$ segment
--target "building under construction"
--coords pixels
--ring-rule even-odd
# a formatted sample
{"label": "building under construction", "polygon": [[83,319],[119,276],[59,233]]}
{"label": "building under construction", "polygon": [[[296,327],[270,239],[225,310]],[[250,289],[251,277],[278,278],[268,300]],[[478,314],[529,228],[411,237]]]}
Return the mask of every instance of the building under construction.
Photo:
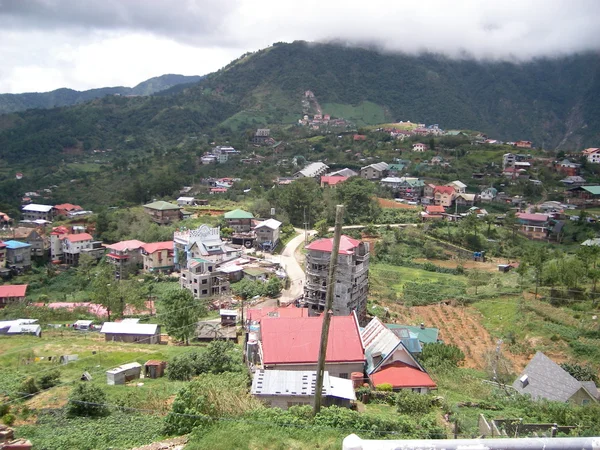
{"label": "building under construction", "polygon": [[[333,300],[333,315],[348,315],[354,310],[360,323],[364,324],[366,320],[366,315],[368,284],[369,256],[369,244],[343,235],[341,236],[335,280],[335,284]],[[325,307],[327,280],[333,245],[333,239],[320,239],[313,242],[306,247],[306,279],[303,299],[310,309],[321,313]]]}

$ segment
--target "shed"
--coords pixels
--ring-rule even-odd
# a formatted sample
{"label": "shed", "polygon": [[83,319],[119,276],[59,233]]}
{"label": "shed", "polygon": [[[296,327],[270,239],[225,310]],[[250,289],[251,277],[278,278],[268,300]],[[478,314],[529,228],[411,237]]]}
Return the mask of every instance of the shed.
{"label": "shed", "polygon": [[101,332],[105,334],[105,341],[123,342],[145,344],[160,344],[160,326],[156,324],[143,324],[125,321],[119,323],[113,322],[105,322],[102,327]]}
{"label": "shed", "polygon": [[150,378],[155,379],[163,376],[167,363],[166,361],[152,360],[148,360],[144,365],[144,378]]}
{"label": "shed", "polygon": [[121,385],[126,383],[132,380],[140,378],[141,370],[141,364],[135,362],[133,363],[128,363],[110,370],[106,371],[107,377],[107,385]]}
{"label": "shed", "polygon": [[77,330],[85,331],[89,331],[93,322],[92,320],[78,320],[73,324],[73,328]]}
{"label": "shed", "polygon": [[221,323],[222,326],[235,326],[237,321],[237,312],[236,310],[224,309],[220,309],[220,313]]}

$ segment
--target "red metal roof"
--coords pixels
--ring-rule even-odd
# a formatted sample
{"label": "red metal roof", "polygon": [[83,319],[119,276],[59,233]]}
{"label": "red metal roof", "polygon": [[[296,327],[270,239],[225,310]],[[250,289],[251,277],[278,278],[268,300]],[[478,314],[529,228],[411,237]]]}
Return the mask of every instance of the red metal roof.
{"label": "red metal roof", "polygon": [[0,298],[21,297],[25,297],[26,292],[28,284],[22,285],[6,285],[0,286]]}
{"label": "red metal roof", "polygon": [[265,318],[285,318],[308,317],[308,308],[298,308],[294,306],[289,307],[254,308],[247,311],[247,318],[251,321],[260,321]]}
{"label": "red metal roof", "polygon": [[164,242],[148,243],[143,245],[142,248],[144,251],[150,254],[160,250],[173,250],[173,241],[162,241]]}
{"label": "red metal roof", "polygon": [[92,240],[93,238],[90,234],[86,233],[78,233],[76,234],[68,234],[60,237],[60,239],[65,239],[72,243],[77,242],[85,241],[88,240]]}
{"label": "red metal roof", "polygon": [[437,192],[444,194],[451,194],[455,193],[455,189],[453,187],[447,186],[436,186],[434,190],[434,193],[438,193]]}
{"label": "red metal roof", "polygon": [[[354,254],[353,249],[359,246],[361,241],[357,240],[345,235],[341,235],[340,241],[339,254]],[[333,237],[328,239],[320,239],[309,244],[306,248],[308,250],[314,250],[327,252],[331,252],[333,248]]]}
{"label": "red metal roof", "polygon": [[74,205],[69,203],[64,203],[66,204],[55,205],[54,208],[58,210],[63,210],[68,212],[73,210],[77,211],[81,211],[82,207],[78,205]]}
{"label": "red metal roof", "polygon": [[122,241],[111,245],[107,245],[106,248],[117,251],[136,250],[140,248],[146,244],[142,241],[136,240],[125,240],[127,241]]}
{"label": "red metal roof", "polygon": [[321,183],[327,184],[331,186],[334,186],[339,183],[344,181],[349,177],[341,176],[322,176],[321,179]]}
{"label": "red metal roof", "polygon": [[[318,360],[322,323],[323,317],[281,318],[282,317],[261,321],[261,328],[263,355],[263,361],[264,365],[279,364],[316,364]],[[361,362],[365,360],[362,344],[356,319],[354,315],[347,316],[335,316],[331,318],[327,349],[326,362]]]}
{"label": "red metal roof", "polygon": [[395,388],[427,387],[431,388],[435,388],[436,384],[427,373],[405,363],[400,361],[397,361],[385,366],[370,376],[373,386],[384,384],[390,384]]}
{"label": "red metal roof", "polygon": [[545,222],[548,220],[548,216],[544,214],[528,213],[518,213],[516,214],[517,218],[518,218],[522,220],[533,221]]}
{"label": "red metal roof", "polygon": [[439,205],[430,205],[426,207],[426,212],[429,214],[434,214],[445,213],[445,210],[443,206]]}

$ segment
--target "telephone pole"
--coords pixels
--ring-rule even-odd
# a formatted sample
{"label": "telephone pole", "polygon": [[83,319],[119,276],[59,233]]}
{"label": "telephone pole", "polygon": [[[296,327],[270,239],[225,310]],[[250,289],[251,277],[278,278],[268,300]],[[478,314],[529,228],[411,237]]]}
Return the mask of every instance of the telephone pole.
{"label": "telephone pole", "polygon": [[318,363],[315,393],[315,401],[313,411],[313,416],[319,413],[321,408],[323,384],[324,373],[329,331],[331,316],[333,314],[332,307],[335,284],[335,275],[339,253],[339,249],[341,236],[344,211],[344,205],[337,205],[336,210],[334,235],[329,267],[326,295],[326,302],[323,314],[323,319]]}

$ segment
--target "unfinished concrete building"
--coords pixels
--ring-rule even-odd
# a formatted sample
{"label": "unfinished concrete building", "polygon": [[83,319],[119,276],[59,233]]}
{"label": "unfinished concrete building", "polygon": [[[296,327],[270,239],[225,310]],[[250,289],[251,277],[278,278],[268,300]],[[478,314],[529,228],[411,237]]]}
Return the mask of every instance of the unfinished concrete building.
{"label": "unfinished concrete building", "polygon": [[[369,257],[369,244],[344,235],[341,236],[336,275],[333,303],[333,315],[349,315],[352,311],[356,312],[359,322],[364,325],[366,318],[368,283]],[[304,290],[304,301],[313,311],[322,312],[325,307],[327,280],[333,244],[333,239],[320,239],[313,242],[306,247],[306,280]]]}

